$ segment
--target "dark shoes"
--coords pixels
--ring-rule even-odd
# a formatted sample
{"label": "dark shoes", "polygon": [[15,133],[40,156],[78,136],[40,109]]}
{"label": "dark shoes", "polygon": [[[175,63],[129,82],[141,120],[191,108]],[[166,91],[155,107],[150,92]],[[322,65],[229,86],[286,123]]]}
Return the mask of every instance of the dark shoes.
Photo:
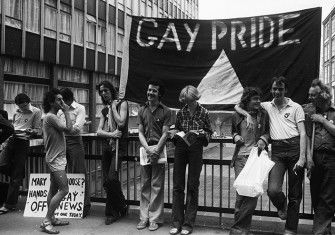
{"label": "dark shoes", "polygon": [[86,218],[90,213],[90,210],[91,206],[84,206],[83,213],[83,214],[82,218]]}
{"label": "dark shoes", "polygon": [[287,204],[285,201],[283,208],[280,210],[278,210],[278,217],[282,220],[286,220],[287,218]]}
{"label": "dark shoes", "polygon": [[125,217],[127,214],[128,216],[128,206],[125,206],[124,208],[120,210],[119,215],[120,213],[120,218]]}
{"label": "dark shoes", "polygon": [[112,216],[106,216],[105,220],[105,224],[108,225],[112,224],[113,223],[118,220],[118,217]]}

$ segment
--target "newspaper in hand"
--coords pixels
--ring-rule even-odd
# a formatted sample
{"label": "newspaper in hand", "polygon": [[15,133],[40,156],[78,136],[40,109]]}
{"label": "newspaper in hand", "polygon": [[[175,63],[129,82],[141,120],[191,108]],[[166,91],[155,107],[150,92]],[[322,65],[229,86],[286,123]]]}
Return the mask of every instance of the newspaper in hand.
{"label": "newspaper in hand", "polygon": [[[183,131],[177,132],[175,135],[176,138],[178,138],[180,137],[188,146],[190,146],[194,143],[195,143],[200,134],[204,134],[204,131],[202,130],[191,130],[185,134],[185,132]],[[177,135],[178,137],[176,137]]]}
{"label": "newspaper in hand", "polygon": [[[140,147],[140,165],[145,166],[143,165],[148,165],[153,164],[150,161],[150,160],[144,147]],[[157,163],[158,164],[166,163],[167,161],[167,150],[165,145],[162,151],[159,156]]]}

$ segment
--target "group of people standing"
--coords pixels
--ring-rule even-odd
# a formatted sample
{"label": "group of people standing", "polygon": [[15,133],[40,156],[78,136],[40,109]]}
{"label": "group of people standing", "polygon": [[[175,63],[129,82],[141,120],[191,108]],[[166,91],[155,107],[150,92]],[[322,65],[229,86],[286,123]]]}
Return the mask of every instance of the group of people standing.
{"label": "group of people standing", "polygon": [[[306,166],[311,183],[312,204],[315,212],[313,227],[313,234],[331,234],[331,223],[335,209],[335,194],[333,185],[335,177],[335,124],[335,110],[331,102],[332,97],[329,88],[318,80],[314,80],[309,91],[310,104],[301,106],[285,96],[289,88],[285,77],[273,77],[271,91],[274,100],[261,103],[262,92],[256,87],[246,87],[232,117],[232,130],[233,140],[236,145],[231,165],[235,171],[235,178],[239,175],[243,168],[253,147],[268,151],[271,142],[271,159],[276,163],[269,174],[268,187],[268,194],[271,201],[278,210],[278,216],[286,221],[284,234],[296,234],[299,221],[299,209],[302,196],[302,183]],[[180,91],[179,100],[184,106],[177,112],[175,122],[171,110],[161,102],[165,92],[163,84],[157,80],[150,80],[146,90],[147,100],[140,108],[138,112],[139,141],[146,152],[150,164],[141,166],[140,220],[137,226],[138,231],[147,228],[151,231],[159,229],[163,222],[164,200],[165,163],[158,163],[169,137],[175,145],[173,174],[173,193],[172,220],[170,234],[188,234],[192,233],[197,213],[200,175],[202,168],[203,147],[208,145],[212,132],[208,111],[197,102],[201,96],[194,86],[187,86]],[[6,202],[0,209],[0,214],[4,214],[14,209],[17,202],[19,186],[24,176],[24,165],[31,136],[43,133],[46,161],[51,177],[51,183],[47,201],[48,205],[48,212],[41,225],[42,231],[53,234],[60,233],[53,226],[63,226],[69,223],[55,218],[54,212],[68,192],[66,172],[86,174],[83,143],[80,135],[85,122],[85,108],[76,102],[70,89],[51,89],[44,96],[43,101],[44,117],[41,125],[41,110],[31,105],[29,97],[23,93],[16,96],[15,102],[19,108],[13,117],[14,134],[4,142],[0,159],[10,155],[8,172],[11,179]],[[101,112],[97,135],[104,138],[102,161],[103,186],[107,195],[105,211],[105,224],[109,225],[126,215],[128,210],[119,178],[119,171],[122,159],[127,150],[129,109],[127,100],[118,99],[116,90],[110,82],[104,81],[95,86],[105,106]],[[247,234],[251,226],[252,216],[257,204],[257,199],[236,194],[234,221],[230,234]],[[90,210],[90,200],[87,181],[85,192],[84,217],[88,215]],[[286,171],[288,176],[288,196],[281,191]],[[180,131],[188,135],[188,142],[179,136]],[[18,143],[22,148],[14,148]]]}
{"label": "group of people standing", "polygon": [[[334,146],[335,140],[334,109],[331,102],[332,98],[330,89],[318,79],[314,80],[309,91],[309,104],[301,106],[285,96],[289,88],[286,79],[282,77],[273,77],[271,91],[274,100],[260,103],[261,92],[258,88],[250,87],[244,89],[240,104],[235,106],[236,112],[233,116],[232,123],[233,139],[236,144],[235,154],[232,161],[235,171],[236,178],[245,165],[252,147],[257,146],[260,150],[267,149],[270,139],[271,143],[271,159],[275,164],[269,174],[268,183],[268,195],[272,203],[278,210],[278,217],[286,221],[284,234],[297,234],[299,219],[299,210],[302,197],[302,184],[304,176],[304,167],[306,166],[311,185],[312,204],[314,211],[313,234],[331,234],[331,223],[335,210],[334,178],[335,174]],[[252,215],[257,204],[257,198],[245,197],[237,194],[235,208],[234,223],[231,230],[231,234],[247,234],[250,230]],[[285,172],[288,176],[288,194],[286,197],[282,190]]]}

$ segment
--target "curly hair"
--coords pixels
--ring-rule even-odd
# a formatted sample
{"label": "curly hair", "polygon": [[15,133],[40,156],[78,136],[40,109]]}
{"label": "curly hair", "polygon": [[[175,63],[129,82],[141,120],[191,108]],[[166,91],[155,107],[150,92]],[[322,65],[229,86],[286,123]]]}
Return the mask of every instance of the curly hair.
{"label": "curly hair", "polygon": [[22,104],[25,103],[30,103],[31,101],[29,97],[29,96],[24,93],[19,93],[15,98],[14,100],[16,105]]}
{"label": "curly hair", "polygon": [[56,98],[57,95],[62,93],[58,90],[59,89],[54,88],[44,94],[43,100],[43,104],[42,104],[44,112],[47,113],[51,110],[51,104],[55,102]]}
{"label": "curly hair", "polygon": [[242,98],[241,96],[240,104],[241,108],[246,109],[247,109],[248,105],[251,100],[252,97],[255,96],[261,96],[262,94],[261,90],[257,87],[245,87],[243,91]]}
{"label": "curly hair", "polygon": [[101,92],[100,90],[101,86],[103,86],[109,89],[111,93],[112,99],[112,100],[116,100],[117,98],[117,93],[115,88],[114,87],[109,81],[105,80],[96,85],[96,89],[98,92],[100,96],[103,103],[103,104],[107,105],[109,103],[105,100],[104,99],[102,95],[101,96]]}
{"label": "curly hair", "polygon": [[272,80],[272,84],[276,83],[276,84],[280,85],[284,84],[285,89],[287,90],[288,88],[288,83],[287,79],[283,76],[278,76],[280,77],[273,77]]}

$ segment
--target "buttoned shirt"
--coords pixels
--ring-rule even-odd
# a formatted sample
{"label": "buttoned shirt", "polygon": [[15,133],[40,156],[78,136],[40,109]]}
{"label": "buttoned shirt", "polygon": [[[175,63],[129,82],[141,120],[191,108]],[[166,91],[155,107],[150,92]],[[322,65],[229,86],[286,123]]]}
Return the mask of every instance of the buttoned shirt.
{"label": "buttoned shirt", "polygon": [[288,101],[284,107],[279,110],[275,104],[273,100],[269,102],[262,102],[261,104],[264,109],[268,112],[270,121],[270,136],[272,140],[280,140],[289,139],[300,135],[297,124],[305,120],[304,112],[301,106],[297,103],[288,98],[286,98]]}
{"label": "buttoned shirt", "polygon": [[[42,113],[40,109],[29,104],[28,110],[23,111],[19,109],[17,109],[17,110],[13,117],[13,125],[15,130],[24,131],[27,129],[35,129],[39,134],[41,131],[41,126],[42,124],[41,119]],[[24,135],[23,133],[22,136]]]}
{"label": "buttoned shirt", "polygon": [[156,109],[152,111],[151,110],[148,103],[146,103],[146,104],[140,107],[138,114],[138,124],[142,125],[144,129],[144,135],[146,139],[147,143],[152,142],[159,142],[160,139],[163,133],[163,126],[170,126],[171,124],[171,110],[166,106],[161,103],[159,103]]}
{"label": "buttoned shirt", "polygon": [[[83,127],[85,123],[86,114],[85,111],[85,107],[82,105],[74,101],[73,101],[69,108],[69,112],[71,123],[72,121],[73,128],[79,130],[79,132],[75,134],[73,134],[66,132],[65,135],[69,136],[78,135],[83,131]],[[62,110],[59,110],[57,115],[60,117],[63,123],[66,123],[66,121],[64,113],[63,114]]]}
{"label": "buttoned shirt", "polygon": [[192,130],[195,131],[204,130],[207,141],[209,141],[210,136],[212,133],[209,116],[208,110],[203,107],[198,103],[197,102],[197,106],[192,116],[187,105],[185,105],[182,109],[178,111],[175,126],[177,130],[186,132],[187,133]]}

